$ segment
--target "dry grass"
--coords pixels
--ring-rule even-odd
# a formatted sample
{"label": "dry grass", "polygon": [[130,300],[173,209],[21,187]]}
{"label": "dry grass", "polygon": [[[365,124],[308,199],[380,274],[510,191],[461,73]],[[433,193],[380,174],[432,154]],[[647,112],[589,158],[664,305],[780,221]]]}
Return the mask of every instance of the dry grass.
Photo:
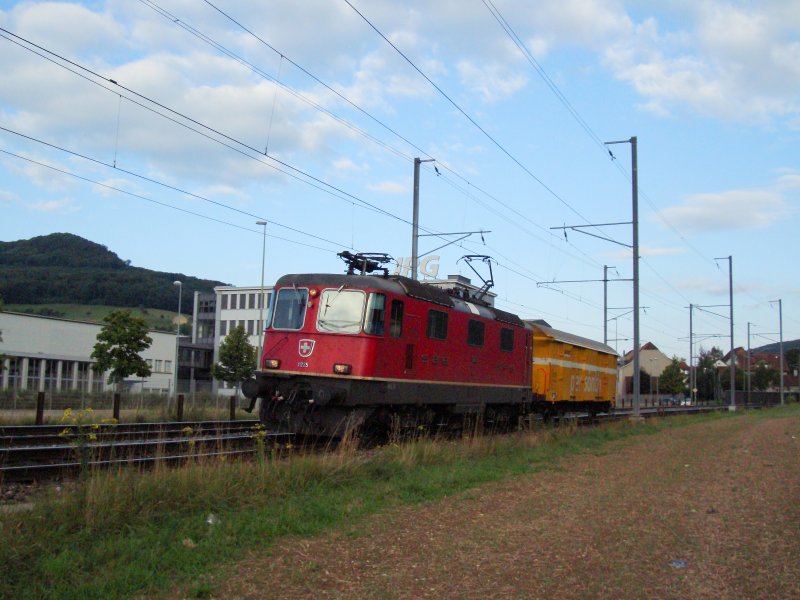
{"label": "dry grass", "polygon": [[422,506],[401,508],[371,517],[358,526],[309,539],[285,541],[265,554],[247,556],[231,571],[217,578],[215,593],[218,598],[290,597],[308,598],[800,598],[800,418],[766,418],[756,415],[692,425],[613,443],[598,454],[586,453],[564,459],[552,469],[486,486]]}

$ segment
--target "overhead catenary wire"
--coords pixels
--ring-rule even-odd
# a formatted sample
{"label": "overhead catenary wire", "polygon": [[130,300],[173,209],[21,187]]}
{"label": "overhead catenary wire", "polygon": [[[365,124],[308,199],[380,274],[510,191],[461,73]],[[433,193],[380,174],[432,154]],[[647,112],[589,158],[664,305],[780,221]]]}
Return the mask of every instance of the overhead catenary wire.
{"label": "overhead catenary wire", "polygon": [[[411,161],[411,157],[401,151],[390,146],[365,132],[359,127],[344,120],[305,96],[287,87],[252,63],[242,58],[172,13],[167,11],[151,0],[140,0],[140,2],[151,8],[173,23],[202,40],[221,52],[239,62],[304,101],[372,141],[401,157]],[[429,154],[419,146],[364,109],[269,43],[237,19],[208,0],[203,1],[249,35],[279,56],[281,63],[285,60],[367,117],[426,157],[431,158]],[[445,162],[439,162],[442,168],[466,184],[513,213],[534,227],[546,231],[542,225],[503,201],[472,183],[456,171]],[[505,218],[446,177],[445,180],[461,193],[503,218]],[[572,244],[571,245],[589,261],[599,264],[588,255]],[[535,238],[544,243],[551,243],[541,238]],[[522,229],[524,233],[531,234],[528,230]],[[551,232],[547,232],[552,237],[556,238]]]}
{"label": "overhead catenary wire", "polygon": [[[127,92],[191,123],[191,125],[165,114],[133,98],[123,96],[129,101],[156,114],[245,156],[263,163],[261,152],[257,149],[239,140],[221,132],[161,103],[120,84],[115,80],[101,76],[96,72],[0,27],[1,36],[53,63],[110,92],[120,94],[103,83],[107,81]],[[325,182],[285,162],[270,156],[266,157],[289,169],[289,171],[268,163],[263,164],[337,197],[351,198],[361,205],[382,214],[389,216],[410,225],[408,220],[393,214]],[[225,141],[226,140],[254,152],[255,156],[247,153]],[[196,129],[192,124],[223,138],[222,140],[216,138],[203,131]],[[89,73],[98,80],[96,80],[74,70],[76,69]],[[309,178],[313,181],[306,181],[300,175]],[[436,234],[431,230],[422,228],[427,232]],[[61,64],[58,60],[65,61],[67,65]],[[18,38],[12,39],[2,33]],[[33,49],[25,45],[29,44]]]}
{"label": "overhead catenary wire", "polygon": [[[566,96],[552,80],[522,39],[517,34],[498,8],[491,0],[482,0],[483,3],[547,86],[594,143],[599,146],[604,155],[610,152],[605,144],[570,102]],[[657,216],[681,241],[701,258],[709,264],[713,263],[711,258],[703,254],[667,219],[650,198],[640,187],[639,194],[653,210]],[[616,167],[630,183],[631,179],[630,175],[619,162],[613,161]],[[652,271],[660,278],[666,282],[654,266],[649,265]]]}
{"label": "overhead catenary wire", "polygon": [[[233,207],[226,204],[183,189],[179,187],[133,171],[88,156],[25,134],[0,126],[0,130],[70,155],[100,165],[119,171],[137,178],[180,193],[185,195],[238,213],[242,215],[262,220],[266,218],[254,213]],[[344,246],[342,244],[275,221],[270,219],[271,224],[294,232],[339,246]],[[78,176],[71,173],[69,175]]]}
{"label": "overhead catenary wire", "polygon": [[[193,211],[172,205],[146,196],[86,177],[52,165],[0,148],[0,152],[7,155],[91,184],[122,194],[137,198],[160,206],[238,229],[263,235],[261,231],[212,217]],[[331,253],[336,251],[274,235],[268,233],[268,237],[294,244]]]}
{"label": "overhead catenary wire", "polygon": [[[344,198],[342,199],[346,199],[351,205],[351,206],[355,206],[356,204],[354,200]],[[440,162],[439,166],[441,167],[443,166]],[[120,103],[121,101],[122,95],[121,97],[120,95]],[[363,208],[363,206],[359,205],[360,206]],[[327,192],[325,193],[329,193],[331,192]],[[128,98],[125,99],[128,100]],[[122,171],[124,171],[123,169]],[[476,189],[478,189],[477,187]],[[115,153],[116,155],[116,152]]]}
{"label": "overhead catenary wire", "polygon": [[589,220],[545,183],[542,179],[537,176],[508,150],[457,103],[404,53],[374,24],[348,0],[343,1],[390,46],[420,75],[427,81],[461,114],[475,127],[496,147],[554,198],[576,215],[589,224]]}
{"label": "overhead catenary wire", "polygon": [[[169,113],[165,114],[141,101],[125,96],[127,100],[141,107],[226,147],[249,158],[323,191],[334,197],[350,202],[354,201],[361,206],[409,225],[410,221],[375,205],[361,198],[273,156],[264,155],[260,150],[244,142],[222,132],[123,85],[112,79],[104,77],[88,68],[55,53],[5,29],[0,26],[0,36],[41,57],[116,95],[120,92],[107,86],[106,81],[122,90]],[[265,157],[281,166],[264,162]],[[92,77],[76,71],[75,69],[89,73]],[[60,64],[59,60],[64,61],[68,65]],[[430,233],[435,233],[425,228],[421,228]],[[215,135],[223,139],[214,138]],[[244,151],[249,150],[252,154]]]}

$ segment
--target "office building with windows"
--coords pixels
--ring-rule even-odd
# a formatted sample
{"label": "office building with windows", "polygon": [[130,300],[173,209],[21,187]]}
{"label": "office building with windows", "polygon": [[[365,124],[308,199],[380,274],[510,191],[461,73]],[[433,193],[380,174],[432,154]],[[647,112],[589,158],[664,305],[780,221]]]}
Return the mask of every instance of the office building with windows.
{"label": "office building with windows", "polygon": [[[268,322],[268,316],[272,291],[272,286],[263,288],[259,286],[249,287],[219,286],[214,288],[214,309],[215,319],[213,337],[213,362],[219,361],[219,346],[234,327],[243,327],[252,346],[259,349],[263,338],[264,323]],[[235,386],[222,382],[216,382],[216,390],[232,390]]]}
{"label": "office building with windows", "polygon": [[[97,337],[103,326],[96,323],[4,311],[0,313],[0,352],[3,367],[0,380],[0,390],[15,392],[56,392],[65,391],[94,392],[110,391],[112,387],[107,383],[108,375],[95,373],[91,368],[94,361],[91,357]],[[129,392],[170,393],[173,386],[176,337],[174,332],[148,331],[153,344],[140,354],[152,370],[149,378],[130,377],[124,381],[124,391]]]}

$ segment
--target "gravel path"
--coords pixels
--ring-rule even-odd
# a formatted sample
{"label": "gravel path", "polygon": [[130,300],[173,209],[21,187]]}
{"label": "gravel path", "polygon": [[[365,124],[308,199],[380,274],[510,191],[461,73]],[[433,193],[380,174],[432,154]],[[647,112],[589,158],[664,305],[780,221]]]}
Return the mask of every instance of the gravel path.
{"label": "gravel path", "polygon": [[800,418],[768,419],[749,416],[687,427],[607,445],[602,454],[584,454],[566,459],[554,468],[477,489],[433,503],[376,514],[359,526],[308,539],[284,541],[269,551],[243,558],[215,588],[215,597],[224,598],[698,598],[800,598]]}

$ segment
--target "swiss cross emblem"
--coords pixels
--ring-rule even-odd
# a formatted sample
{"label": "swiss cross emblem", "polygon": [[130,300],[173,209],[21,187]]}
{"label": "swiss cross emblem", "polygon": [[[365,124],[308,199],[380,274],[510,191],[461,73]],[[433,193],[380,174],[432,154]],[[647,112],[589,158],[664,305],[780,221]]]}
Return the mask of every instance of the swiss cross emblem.
{"label": "swiss cross emblem", "polygon": [[309,357],[312,353],[314,349],[315,344],[315,340],[307,339],[301,339],[299,342],[298,351],[299,355],[304,358]]}

